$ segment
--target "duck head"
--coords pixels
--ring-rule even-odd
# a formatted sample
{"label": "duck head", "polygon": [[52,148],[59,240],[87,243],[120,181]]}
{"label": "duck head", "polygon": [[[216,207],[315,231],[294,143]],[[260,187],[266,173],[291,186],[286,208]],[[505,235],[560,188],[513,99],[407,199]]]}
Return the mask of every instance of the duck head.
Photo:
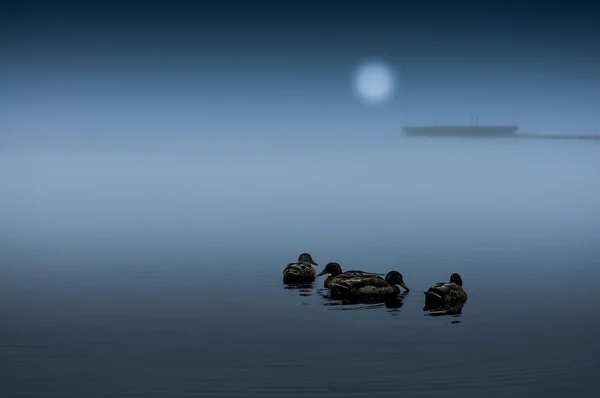
{"label": "duck head", "polygon": [[333,262],[330,262],[325,266],[324,270],[320,272],[317,276],[321,276],[325,274],[330,274],[334,276],[341,274],[342,272],[341,266],[337,263]]}
{"label": "duck head", "polygon": [[312,259],[312,258],[310,254],[307,253],[303,253],[299,256],[298,261],[298,262],[302,262],[311,264],[317,266],[319,265]]}
{"label": "duck head", "polygon": [[409,291],[409,289],[405,284],[403,280],[403,277],[401,273],[397,271],[391,271],[386,275],[385,279],[389,284],[393,286],[395,285],[399,285],[407,291]]}
{"label": "duck head", "polygon": [[461,286],[463,285],[463,282],[461,277],[458,273],[454,273],[450,276],[450,280],[449,281],[458,285]]}

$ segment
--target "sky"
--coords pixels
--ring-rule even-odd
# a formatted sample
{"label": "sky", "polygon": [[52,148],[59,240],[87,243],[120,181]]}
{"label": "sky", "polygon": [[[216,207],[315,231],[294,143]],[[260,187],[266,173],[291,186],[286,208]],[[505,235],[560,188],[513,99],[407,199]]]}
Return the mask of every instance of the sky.
{"label": "sky", "polygon": [[[0,105],[4,111],[0,121],[0,141],[139,140],[257,141],[381,139],[399,134],[404,124],[469,124],[472,116],[478,116],[479,123],[510,124],[514,119],[522,131],[542,133],[587,133],[600,131],[600,33],[599,12],[588,2],[571,1],[539,2],[391,1],[323,2],[209,1],[189,2],[121,1],[55,2],[5,2],[0,20]],[[383,61],[393,69],[398,79],[393,97],[377,106],[368,106],[354,96],[352,78],[357,68],[367,60]]]}

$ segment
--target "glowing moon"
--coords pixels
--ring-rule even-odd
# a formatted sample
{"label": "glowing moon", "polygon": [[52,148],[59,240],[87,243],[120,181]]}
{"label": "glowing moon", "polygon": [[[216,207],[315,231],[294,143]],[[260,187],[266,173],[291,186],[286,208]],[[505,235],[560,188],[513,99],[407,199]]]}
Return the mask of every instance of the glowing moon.
{"label": "glowing moon", "polygon": [[395,84],[395,80],[393,72],[388,66],[381,62],[370,62],[363,65],[357,69],[354,79],[354,83],[355,89],[360,98],[372,104],[383,102],[391,97],[393,93]]}

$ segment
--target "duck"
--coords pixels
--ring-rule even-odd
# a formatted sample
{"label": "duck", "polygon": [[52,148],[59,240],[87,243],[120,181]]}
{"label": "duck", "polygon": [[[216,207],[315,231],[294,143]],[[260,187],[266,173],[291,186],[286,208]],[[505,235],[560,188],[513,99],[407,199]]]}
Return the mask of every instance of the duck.
{"label": "duck", "polygon": [[321,276],[326,274],[330,274],[324,281],[324,288],[331,288],[332,283],[350,279],[363,278],[369,278],[381,276],[384,274],[353,270],[342,272],[342,269],[339,263],[333,262],[329,262],[325,267],[317,276]]}
{"label": "duck", "polygon": [[400,294],[400,288],[396,285],[400,285],[407,293],[409,289],[404,282],[402,274],[395,270],[387,273],[384,279],[380,276],[366,277],[359,277],[331,282],[330,290],[332,298],[349,298],[372,297],[382,297],[396,295]]}
{"label": "duck", "polygon": [[456,307],[458,305],[462,306],[467,300],[467,294],[463,286],[463,282],[461,276],[457,273],[452,273],[448,282],[439,282],[430,287],[425,293],[425,309],[448,308]]}
{"label": "duck", "polygon": [[311,282],[315,280],[316,276],[316,271],[313,266],[318,266],[309,253],[301,253],[296,262],[290,263],[287,265],[283,271],[283,281],[285,282],[296,283]]}

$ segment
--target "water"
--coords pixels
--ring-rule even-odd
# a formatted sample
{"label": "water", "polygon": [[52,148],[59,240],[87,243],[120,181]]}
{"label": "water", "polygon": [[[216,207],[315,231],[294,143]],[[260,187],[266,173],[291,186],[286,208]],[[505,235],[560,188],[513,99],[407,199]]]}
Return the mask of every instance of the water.
{"label": "water", "polygon": [[[585,142],[413,140],[385,144],[309,145],[243,145],[111,147],[85,152],[66,151],[4,152],[0,158],[0,241],[0,355],[7,366],[0,379],[6,397],[295,397],[432,396],[439,393],[468,397],[495,396],[596,397],[599,369],[600,304],[594,296],[600,277],[600,146]],[[321,268],[329,261],[338,261],[343,268],[386,272],[394,268],[402,272],[411,291],[396,305],[343,305],[328,298],[320,277],[314,285],[291,290],[281,283],[281,269],[304,251],[310,252]],[[426,316],[422,291],[434,282],[447,279],[452,271],[461,273],[469,298],[460,316]]]}

